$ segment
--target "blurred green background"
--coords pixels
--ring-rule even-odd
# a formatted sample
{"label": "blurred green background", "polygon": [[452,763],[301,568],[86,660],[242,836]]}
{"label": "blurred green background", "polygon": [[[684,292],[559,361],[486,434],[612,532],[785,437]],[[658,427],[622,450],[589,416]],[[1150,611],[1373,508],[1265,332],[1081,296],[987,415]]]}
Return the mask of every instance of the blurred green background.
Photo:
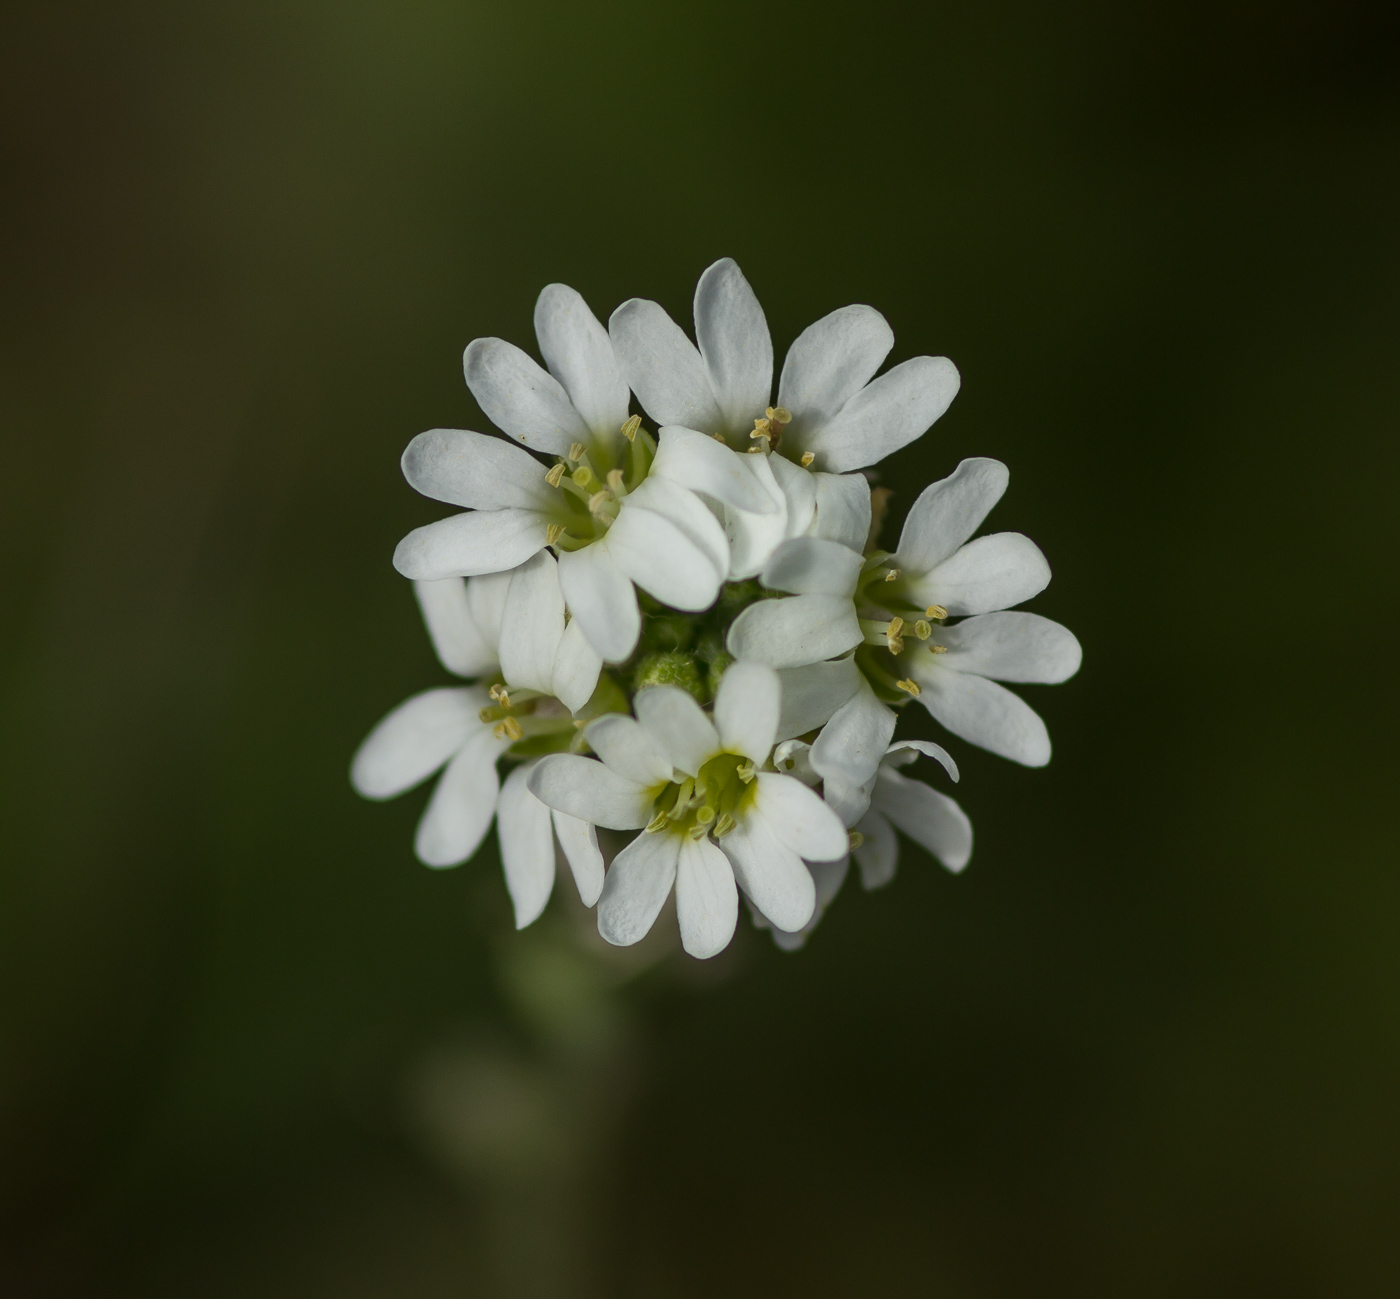
{"label": "blurred green background", "polygon": [[[1400,387],[1400,20],[1382,3],[895,4],[699,3],[49,3],[0,18],[0,609],[0,1293],[24,1296],[424,1296],[489,1295],[1390,1296],[1400,1292],[1400,854],[1396,850],[1396,490]],[[804,953],[786,957],[745,923],[730,954],[701,967],[666,946],[619,959],[589,943],[565,882],[540,927],[516,936],[493,848],[456,872],[428,872],[409,850],[423,792],[381,807],[358,802],[345,777],[353,746],[404,695],[444,681],[390,553],[402,532],[446,512],[402,483],[397,455],[425,427],[486,427],[461,380],[462,346],[491,333],[527,346],[539,287],[562,279],[605,315],[626,296],[655,297],[685,323],[697,274],[719,255],[737,257],[765,305],[779,355],[807,322],[849,301],[878,306],[907,355],[949,354],[964,377],[951,413],[883,468],[896,526],[919,487],[973,453],[1007,461],[1013,486],[990,523],[1037,539],[1057,576],[1032,607],[1073,627],[1087,654],[1073,683],[1026,690],[1057,743],[1051,767],[1030,772],[956,744],[978,849],[959,879],[907,846],[895,884],[868,896],[851,881]]]}

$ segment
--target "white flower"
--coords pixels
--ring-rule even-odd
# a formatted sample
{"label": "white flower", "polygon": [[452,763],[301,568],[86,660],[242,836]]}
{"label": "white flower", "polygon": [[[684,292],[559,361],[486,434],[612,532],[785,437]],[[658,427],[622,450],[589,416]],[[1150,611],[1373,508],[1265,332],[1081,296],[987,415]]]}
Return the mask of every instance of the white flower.
{"label": "white flower", "polygon": [[694,611],[709,607],[729,569],[729,548],[723,529],[694,491],[759,514],[777,512],[744,463],[725,447],[689,429],[662,429],[658,446],[627,414],[628,393],[607,334],[577,292],[557,283],[542,290],[535,312],[536,331],[548,373],[517,347],[496,338],[475,340],[463,355],[467,384],[491,420],[526,447],[559,457],[549,470],[528,452],[491,436],[463,430],[431,429],[412,440],[402,458],[403,473],[415,490],[469,511],[414,530],[399,543],[393,562],[402,574],[420,581],[513,570],[549,545],[560,554],[559,580],[570,609],[595,652],[611,662],[628,657],[641,627],[633,583],[673,608]]}
{"label": "white flower", "polygon": [[[555,874],[554,836],[559,838],[585,904],[595,903],[603,883],[603,860],[591,825],[545,807],[528,791],[529,753],[567,745],[576,733],[570,711],[547,691],[528,688],[516,692],[477,685],[432,689],[413,696],[387,715],[360,746],[350,767],[353,787],[367,799],[392,799],[445,768],[418,826],[414,852],[429,867],[455,866],[473,856],[495,817],[506,879],[519,928],[538,918],[551,893]],[[526,607],[537,607],[532,645],[539,658],[515,654],[520,679],[540,671],[559,694],[571,694],[580,708],[594,691],[599,665],[596,655],[566,629],[551,556],[541,554],[515,572],[466,582],[456,578],[414,584],[436,652],[447,669],[465,677],[495,673],[497,639],[518,623]],[[512,752],[526,760],[500,784],[497,760]],[[547,674],[538,667],[551,643],[553,659]]]}
{"label": "white flower", "polygon": [[[960,872],[971,858],[972,825],[956,801],[898,771],[924,754],[939,760],[955,783],[960,778],[955,762],[942,747],[926,741],[906,741],[891,745],[879,761],[865,791],[868,808],[858,820],[852,852],[859,864],[863,886],[867,891],[882,887],[893,879],[898,857],[897,829],[924,848],[954,874]],[[795,950],[804,944],[844,882],[849,859],[811,866],[817,890],[817,905],[811,920],[800,930],[794,932],[773,928],[774,941],[785,950]],[[775,766],[812,786],[822,779],[812,762],[813,747],[794,740],[780,745],[774,755]],[[824,794],[829,798],[829,781],[824,783]]]}
{"label": "white flower", "polygon": [[682,425],[726,440],[735,449],[764,451],[751,458],[751,471],[778,510],[758,517],[738,501],[724,511],[731,548],[730,578],[752,577],[782,540],[808,533],[862,549],[871,520],[867,482],[846,472],[872,464],[921,435],[948,408],[960,385],[956,368],[945,358],[918,357],[905,361],[872,381],[895,341],[886,320],[871,307],[856,305],[838,309],[806,329],[789,348],[779,382],[777,407],[770,407],[774,350],[764,314],[748,282],[731,258],[711,264],[698,281],[694,302],[695,345],[656,302],[632,298],[611,316],[608,329],[628,380],[644,409],[661,425]]}
{"label": "white flower", "polygon": [[646,828],[611,864],[599,903],[599,931],[617,946],[635,943],[649,931],[674,884],[683,946],[700,959],[720,952],[731,939],[737,916],[736,882],[761,913],[783,929],[799,929],[809,921],[816,900],[813,879],[804,861],[832,861],[846,855],[849,840],[839,818],[809,789],[791,777],[762,769],[768,762],[780,712],[777,674],[759,664],[733,664],[722,678],[711,721],[688,693],[660,685],[640,692],[634,702],[636,719],[613,715],[591,723],[585,735],[601,760],[562,754],[543,758],[530,777],[531,792],[556,810],[618,830]]}
{"label": "white flower", "polygon": [[[869,580],[861,595],[870,602],[914,615],[890,631],[890,624],[867,624],[869,638],[892,651],[903,691],[916,693],[931,715],[956,736],[1025,765],[1043,766],[1051,759],[1051,745],[1044,723],[1028,705],[997,681],[1061,683],[1078,671],[1083,653],[1076,638],[1062,625],[1032,613],[1003,611],[1041,592],[1051,579],[1048,565],[1036,544],[1018,533],[998,533],[967,541],[1003,494],[1010,476],[1005,466],[993,459],[965,459],[951,476],[926,488],[910,509],[896,553],[886,561],[891,580]],[[943,618],[974,614],[953,625],[938,625]]]}

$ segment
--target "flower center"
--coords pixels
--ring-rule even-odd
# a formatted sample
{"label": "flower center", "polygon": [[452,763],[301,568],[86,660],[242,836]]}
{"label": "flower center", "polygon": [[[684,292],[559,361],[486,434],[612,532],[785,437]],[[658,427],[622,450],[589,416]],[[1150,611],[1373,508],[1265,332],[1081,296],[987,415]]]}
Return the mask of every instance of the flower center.
{"label": "flower center", "polygon": [[720,753],[702,765],[696,777],[667,784],[654,800],[655,815],[646,827],[648,834],[668,831],[699,840],[711,833],[718,840],[734,829],[740,811],[756,796],[756,766],[740,754]]}
{"label": "flower center", "polygon": [[554,521],[547,526],[546,544],[561,552],[580,549],[603,537],[617,517],[622,500],[646,478],[657,450],[654,439],[640,427],[640,417],[634,415],[620,428],[626,443],[616,451],[597,441],[591,448],[578,441],[545,475],[546,482],[559,492]]}

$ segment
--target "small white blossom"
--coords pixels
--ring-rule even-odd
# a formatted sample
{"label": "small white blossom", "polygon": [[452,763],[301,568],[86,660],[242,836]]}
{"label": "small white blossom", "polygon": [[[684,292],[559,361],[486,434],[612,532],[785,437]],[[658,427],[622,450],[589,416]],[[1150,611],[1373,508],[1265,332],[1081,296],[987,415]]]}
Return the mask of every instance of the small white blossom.
{"label": "small white blossom", "polygon": [[491,421],[526,447],[558,458],[552,468],[500,439],[471,431],[434,429],[413,438],[402,458],[403,473],[415,490],[469,511],[414,530],[400,542],[393,561],[401,574],[421,581],[511,570],[551,545],[560,553],[559,582],[583,634],[602,659],[619,662],[630,654],[641,628],[633,583],[674,609],[698,611],[712,604],[729,569],[729,545],[722,526],[694,491],[757,514],[777,512],[740,457],[698,432],[663,428],[656,443],[627,415],[628,393],[607,334],[579,295],[564,285],[549,285],[541,294],[535,312],[536,331],[548,372],[518,348],[500,339],[478,339],[465,350],[464,369],[468,385]]}
{"label": "small white blossom", "polygon": [[643,407],[659,424],[685,426],[725,440],[732,448],[756,451],[749,468],[777,510],[758,514],[733,501],[723,510],[731,549],[730,579],[753,577],[783,540],[802,535],[823,537],[860,550],[871,522],[868,487],[862,477],[845,472],[873,464],[919,436],[945,412],[959,388],[958,371],[947,358],[913,357],[874,379],[895,341],[887,322],[873,307],[854,305],[834,311],[805,330],[790,347],[779,380],[777,406],[770,407],[774,353],[765,315],[749,283],[731,258],[713,263],[699,278],[694,301],[695,345],[656,302],[634,298],[615,310],[608,327],[627,379]]}
{"label": "small white blossom", "polygon": [[638,693],[635,719],[613,714],[591,723],[585,733],[599,760],[572,755],[544,757],[530,777],[530,791],[554,809],[616,830],[645,829],[612,861],[599,903],[599,932],[611,943],[630,946],[648,933],[674,884],[683,945],[694,957],[709,957],[721,951],[731,939],[737,916],[736,882],[760,913],[783,929],[801,929],[816,905],[813,878],[804,861],[833,861],[847,854],[849,840],[838,816],[799,781],[767,767],[779,716],[779,684],[775,672],[759,664],[735,664],[723,675],[711,720],[687,692],[662,685]]}
{"label": "small white blossom", "polygon": [[[552,891],[555,873],[554,839],[557,834],[586,905],[593,905],[603,884],[603,860],[591,825],[545,807],[526,788],[533,761],[527,758],[501,784],[496,763],[519,745],[567,745],[576,733],[570,709],[544,691],[475,685],[432,689],[411,697],[381,720],[356,752],[351,769],[351,783],[363,797],[386,801],[443,772],[416,830],[415,853],[429,867],[453,867],[474,855],[495,817],[507,887],[514,905],[517,927],[528,925],[541,913]],[[447,669],[463,676],[496,675],[496,641],[527,604],[541,603],[547,610],[534,629],[534,646],[544,649],[553,644],[554,663],[546,676],[582,705],[592,693],[599,665],[596,655],[566,630],[551,558],[545,554],[512,573],[464,582],[459,578],[414,584],[437,654]]]}

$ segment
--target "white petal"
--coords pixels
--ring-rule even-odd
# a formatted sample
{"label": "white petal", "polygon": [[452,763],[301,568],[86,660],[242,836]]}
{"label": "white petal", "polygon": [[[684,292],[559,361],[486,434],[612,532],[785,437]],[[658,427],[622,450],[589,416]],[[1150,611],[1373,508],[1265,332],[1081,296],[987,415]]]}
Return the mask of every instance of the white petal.
{"label": "white petal", "polygon": [[546,468],[526,451],[500,438],[464,430],[433,429],[415,436],[400,457],[403,476],[415,490],[431,498],[470,509],[493,510],[508,508],[548,511],[554,502],[545,479]]}
{"label": "white petal", "polygon": [[498,664],[494,643],[488,643],[472,618],[465,582],[459,576],[435,581],[413,583],[413,588],[436,654],[444,667],[459,676],[472,677],[493,672]]}
{"label": "white petal", "polygon": [[810,759],[813,767],[824,779],[824,798],[846,825],[855,825],[868,809],[870,786],[885,754],[895,728],[896,717],[893,710],[878,700],[868,684],[863,679],[852,698],[834,714],[814,743]]}
{"label": "white petal", "polygon": [[815,905],[815,888],[812,876],[800,856],[779,839],[756,808],[751,808],[734,829],[718,842],[733,866],[736,881],[758,910],[777,928],[791,932],[799,931],[810,921]]}
{"label": "white petal", "polygon": [[554,662],[551,693],[574,714],[587,703],[595,691],[602,666],[602,659],[586,638],[578,619],[574,618],[566,625]]}
{"label": "white petal", "polygon": [[745,609],[731,626],[727,638],[727,649],[737,658],[764,663],[776,668],[797,667],[836,657],[855,647],[863,638],[852,600],[848,597],[821,595],[803,595],[783,598],[761,600]]}
{"label": "white petal", "polygon": [[709,266],[699,279],[694,300],[694,316],[697,341],[717,404],[728,429],[736,431],[751,429],[755,419],[763,416],[772,392],[773,350],[766,319],[753,290],[735,262],[727,257]]}
{"label": "white petal", "polygon": [[680,425],[706,433],[722,432],[723,418],[714,397],[701,354],[659,304],[649,300],[631,299],[618,307],[609,320],[608,330],[624,375],[646,412],[660,425]]}
{"label": "white petal", "polygon": [[[756,455],[747,458],[767,466],[784,495],[788,518],[788,535],[795,536],[808,532],[816,516],[817,486],[818,477],[781,455]],[[866,493],[868,509],[868,484]]]}
{"label": "white petal", "polygon": [[504,571],[475,576],[467,580],[467,598],[473,620],[487,642],[493,648],[499,645],[505,605],[513,570]]}
{"label": "white petal", "polygon": [[604,883],[604,860],[598,845],[595,827],[588,822],[555,810],[552,814],[555,833],[570,865],[581,900],[585,906],[592,907],[597,901]]}
{"label": "white petal", "polygon": [[513,571],[504,607],[500,644],[500,662],[503,675],[510,686],[551,694],[556,655],[564,632],[564,599],[559,587],[554,557],[547,551],[541,551]]}
{"label": "white petal", "polygon": [[835,595],[852,600],[864,561],[860,553],[836,542],[806,535],[786,541],[777,549],[764,567],[759,580],[766,587],[802,595],[811,594]]}
{"label": "white petal", "polygon": [[943,747],[930,741],[910,740],[892,744],[887,752],[885,760],[886,765],[901,767],[911,764],[920,755],[930,756],[940,763],[953,781],[957,783],[960,779],[959,769],[954,759]]}
{"label": "white petal", "polygon": [[1024,701],[1001,685],[974,674],[956,672],[931,665],[929,669],[916,669],[912,674],[921,687],[920,700],[937,721],[955,735],[999,755],[1032,767],[1046,766],[1051,756],[1051,744],[1043,721]]}
{"label": "white petal", "polygon": [[812,475],[815,486],[815,519],[809,530],[812,535],[832,540],[859,552],[864,551],[871,524],[871,497],[869,481],[862,475],[819,473]]}
{"label": "white petal", "polygon": [[644,834],[640,835],[618,854],[608,871],[598,906],[598,929],[603,938],[614,945],[627,946],[636,943],[648,933],[668,896],[675,880],[681,837],[670,833]]}
{"label": "white petal", "polygon": [[721,680],[714,706],[714,722],[725,751],[741,753],[757,764],[765,763],[773,746],[780,709],[781,688],[778,676],[772,669],[758,663],[737,662],[726,670]]}
{"label": "white petal", "polygon": [[513,569],[544,547],[548,521],[536,512],[513,508],[496,511],[469,511],[413,530],[399,542],[393,558],[394,568],[404,576],[416,580],[438,580],[452,576],[471,576]]}
{"label": "white petal", "polygon": [[673,764],[649,731],[631,717],[620,714],[608,714],[590,723],[585,732],[588,742],[603,762],[614,772],[639,786],[650,787],[670,782]]}
{"label": "white petal", "polygon": [[472,856],[485,836],[494,815],[499,786],[495,762],[510,742],[495,739],[489,728],[481,727],[468,740],[448,765],[433,794],[418,825],[415,838],[415,853],[424,864],[434,867],[453,867]]}
{"label": "white petal", "polygon": [[717,597],[725,570],[716,568],[709,555],[688,538],[685,532],[669,519],[631,502],[630,498],[624,500],[617,519],[610,528],[606,540],[608,550],[618,569],[644,590],[663,603],[684,611],[698,611],[709,607]]}
{"label": "white petal", "polygon": [[777,738],[783,740],[807,733],[823,725],[855,693],[863,678],[853,659],[848,657],[782,670],[780,674],[782,701]]}
{"label": "white petal", "polygon": [[873,804],[900,830],[931,853],[948,869],[958,872],[968,863],[972,849],[972,828],[968,818],[956,802],[926,785],[885,767],[877,779]]}
{"label": "white petal", "polygon": [[588,439],[589,431],[560,383],[518,347],[494,337],[474,340],[464,352],[464,371],[466,382],[481,409],[496,426],[526,446],[549,454],[564,455],[573,442]]}
{"label": "white petal", "polygon": [[801,740],[790,739],[777,744],[772,755],[772,764],[779,773],[791,776],[809,787],[814,787],[821,782],[821,777],[810,765],[810,745]]}
{"label": "white petal", "polygon": [[863,843],[852,851],[860,869],[863,889],[872,890],[885,886],[894,878],[898,859],[898,845],[894,828],[881,812],[872,807],[861,820],[856,828],[863,838]]}
{"label": "white petal", "polygon": [[815,452],[817,469],[839,473],[873,464],[919,437],[947,408],[958,391],[960,376],[948,358],[916,357],[893,368],[854,395],[837,416],[820,429],[813,430],[802,439],[804,447]]}
{"label": "white petal", "polygon": [[[739,457],[775,507],[771,513],[758,514],[724,505],[725,530],[730,549],[729,580],[742,580],[756,576],[779,545],[792,534],[793,522],[788,510],[787,495],[776,476],[775,467],[787,463],[779,457],[755,454]],[[796,473],[809,477],[803,470],[795,469]]]}
{"label": "white petal", "polygon": [[697,841],[684,836],[680,842],[676,881],[677,912],[683,947],[692,956],[702,960],[716,955],[726,947],[733,936],[738,914],[738,895],[732,868],[726,855],[707,838]]}
{"label": "white petal", "polygon": [[351,764],[351,784],[363,797],[379,800],[395,797],[423,781],[452,757],[475,731],[482,728],[477,712],[489,701],[485,691],[478,688],[457,687],[428,690],[410,698],[382,718],[358,749]]}
{"label": "white petal", "polygon": [[530,791],[540,800],[556,810],[600,826],[621,830],[642,828],[653,816],[652,798],[644,787],[616,774],[601,761],[576,755],[554,754],[541,759],[532,770],[529,782]]}
{"label": "white petal", "polygon": [[689,427],[667,425],[659,429],[657,453],[649,474],[668,479],[689,490],[702,493],[728,505],[757,514],[772,514],[780,509],[764,486],[755,479],[750,462],[760,457],[736,452],[714,438]]}
{"label": "white petal", "polygon": [[578,550],[561,554],[558,563],[559,581],[569,609],[585,637],[605,662],[621,662],[631,654],[640,633],[640,615],[632,582],[614,562],[605,539]]}
{"label": "white petal", "polygon": [[950,556],[973,535],[1004,493],[1009,482],[1009,470],[1001,462],[987,458],[970,458],[962,461],[952,475],[925,488],[911,507],[901,534],[896,563],[911,573],[925,573]]}
{"label": "white petal", "polygon": [[706,556],[717,571],[724,572],[729,568],[730,554],[724,528],[709,507],[695,494],[671,481],[651,475],[625,499],[629,505],[642,507],[670,521]]}
{"label": "white petal", "polygon": [[616,441],[628,416],[629,393],[606,329],[602,326],[579,293],[564,284],[550,284],[541,291],[534,312],[535,331],[546,366],[566,391],[573,406],[589,429],[610,444]]}
{"label": "white petal", "polygon": [[541,914],[551,894],[556,872],[551,811],[528,791],[527,784],[531,763],[515,768],[503,784],[497,802],[497,830],[506,884],[513,903],[517,929],[524,929]]}
{"label": "white petal", "polygon": [[800,949],[817,926],[827,908],[842,886],[849,869],[849,856],[845,856],[834,861],[805,863],[813,878],[816,894],[815,906],[812,917],[802,930],[794,933],[778,929],[771,930],[775,943],[781,950],[792,952]]}
{"label": "white petal", "polygon": [[1005,681],[1020,682],[1059,683],[1073,676],[1081,665],[1082,649],[1070,630],[1051,620],[1029,612],[993,612],[970,618],[939,631],[938,638],[948,649],[939,666]]}
{"label": "white petal", "polygon": [[804,858],[813,861],[832,861],[846,855],[848,848],[847,832],[839,817],[814,791],[793,777],[771,772],[760,772],[756,778],[758,785],[756,807],[778,840]]}
{"label": "white petal", "polygon": [[847,401],[871,380],[894,344],[894,334],[881,314],[867,305],[852,305],[834,311],[806,328],[788,349],[779,383],[778,404],[793,412],[793,423],[784,434],[800,441],[803,432],[822,428],[838,414]]}
{"label": "white petal", "polygon": [[702,764],[721,750],[719,737],[712,723],[689,692],[673,686],[662,685],[646,688],[636,695],[633,704],[639,722],[665,754],[671,765],[692,776],[696,775]]}
{"label": "white petal", "polygon": [[980,537],[962,547],[925,576],[909,583],[914,600],[923,604],[941,604],[953,615],[977,614],[1000,610],[1029,599],[1044,589],[1050,581],[1050,569],[1042,553],[1032,541],[1018,533],[1000,533]]}

